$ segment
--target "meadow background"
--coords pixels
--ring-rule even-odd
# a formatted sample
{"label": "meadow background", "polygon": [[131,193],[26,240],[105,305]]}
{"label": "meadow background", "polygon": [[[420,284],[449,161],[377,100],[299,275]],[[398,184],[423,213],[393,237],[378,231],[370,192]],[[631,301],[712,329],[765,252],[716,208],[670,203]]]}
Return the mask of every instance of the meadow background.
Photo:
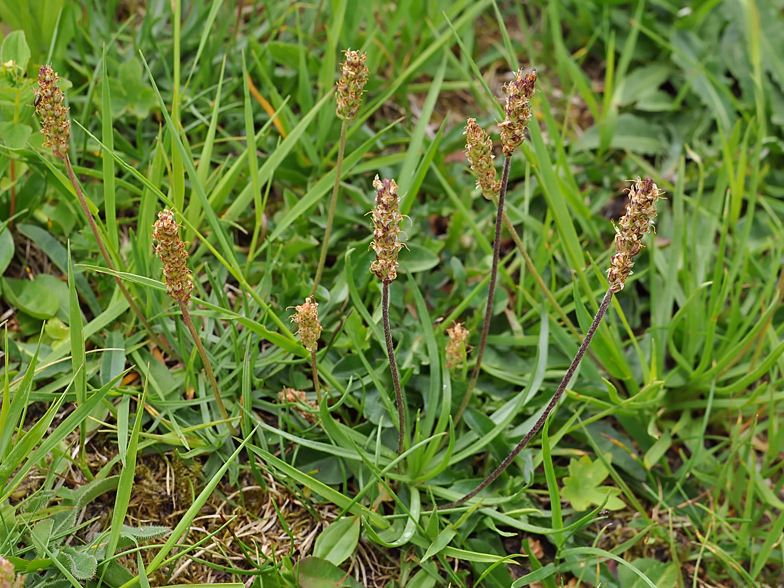
{"label": "meadow background", "polygon": [[[243,2],[0,0],[1,61],[0,98],[0,300],[2,395],[0,419],[0,554],[16,568],[2,579],[31,587],[217,585],[232,587],[535,586],[676,587],[783,586],[784,576],[783,416],[784,178],[784,5],[780,0],[620,1],[334,0]],[[512,161],[506,210],[529,260],[505,230],[490,335],[477,388],[461,421],[453,420],[473,367],[446,368],[444,329],[461,320],[477,346],[485,308],[496,212],[466,168],[464,126],[470,116],[492,132],[501,164],[497,122],[502,120],[503,86],[518,68],[536,68],[538,80],[528,138]],[[624,211],[626,190],[637,177],[651,177],[665,193],[655,227],[562,403],[543,430],[481,498],[454,509],[436,510],[475,488],[532,426],[558,384],[604,294],[615,222]],[[345,48],[367,51],[368,83],[357,118],[350,122],[326,269],[315,294],[323,327],[317,356],[324,401],[316,406],[309,357],[288,319],[311,292],[325,226],[341,126],[333,91]],[[391,317],[410,428],[406,455],[397,459],[396,411],[381,327],[381,286],[370,272],[375,174],[397,180],[406,219],[399,277],[391,286]],[[201,359],[166,290],[151,241],[152,224],[163,207],[174,208],[183,224],[196,289],[190,306],[237,436],[217,408]],[[38,70],[45,63],[59,73],[72,121],[69,155],[116,270],[156,337],[144,328],[110,274],[61,162],[43,144],[33,104]]]}

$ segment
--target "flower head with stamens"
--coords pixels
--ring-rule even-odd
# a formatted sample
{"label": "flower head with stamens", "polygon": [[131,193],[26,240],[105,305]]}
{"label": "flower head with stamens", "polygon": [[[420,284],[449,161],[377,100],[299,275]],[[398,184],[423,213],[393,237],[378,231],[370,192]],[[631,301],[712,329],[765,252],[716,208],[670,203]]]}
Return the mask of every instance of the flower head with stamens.
{"label": "flower head with stamens", "polygon": [[374,239],[371,244],[372,249],[376,252],[377,258],[371,265],[370,271],[386,284],[397,278],[398,256],[403,246],[399,239],[400,231],[400,223],[403,219],[403,215],[399,211],[399,198],[397,194],[397,185],[394,179],[385,179],[381,181],[377,175],[373,183],[377,191],[376,205],[372,212],[374,224]]}
{"label": "flower head with stamens", "polygon": [[533,70],[526,75],[521,68],[516,74],[514,80],[505,86],[507,97],[505,108],[505,119],[500,125],[504,156],[511,157],[517,147],[521,145],[525,138],[525,130],[531,119],[530,99],[534,92],[537,72]]}
{"label": "flower head with stamens", "polygon": [[8,561],[0,555],[0,588],[23,588],[25,581],[25,577],[21,575],[17,576],[15,572],[15,568],[14,564]]}
{"label": "flower head with stamens", "polygon": [[642,237],[653,229],[657,202],[660,197],[660,191],[654,182],[650,179],[642,179],[638,178],[635,183],[629,190],[629,202],[626,208],[626,213],[615,227],[616,233],[615,239],[616,253],[611,260],[611,266],[608,272],[608,279],[611,291],[616,293],[623,289],[626,280],[632,272],[633,263],[632,258],[639,253],[642,246]]}
{"label": "flower head with stamens", "polygon": [[496,170],[493,164],[494,156],[492,152],[493,144],[489,136],[476,122],[475,118],[469,118],[464,132],[466,136],[465,153],[469,161],[470,167],[477,179],[476,186],[482,190],[483,195],[487,198],[499,193],[501,188],[501,182],[496,179]]}
{"label": "flower head with stamens", "polygon": [[466,359],[467,349],[466,344],[469,332],[461,323],[455,323],[452,327],[446,329],[449,340],[446,346],[446,367],[449,369],[462,367]]}
{"label": "flower head with stamens", "polygon": [[318,342],[322,329],[318,315],[318,303],[312,298],[308,296],[304,304],[296,306],[296,314],[292,315],[290,320],[298,325],[298,333],[304,347],[310,351],[316,351],[318,347]]}
{"label": "flower head with stamens", "polygon": [[45,135],[44,147],[51,148],[54,156],[62,159],[66,156],[69,145],[71,123],[68,114],[69,109],[64,106],[64,95],[58,84],[59,77],[48,64],[40,68],[38,81],[39,87],[36,91],[36,98],[35,103],[36,111],[41,118],[42,126],[41,132]]}
{"label": "flower head with stamens", "polygon": [[336,85],[337,116],[343,120],[352,120],[356,115],[360,105],[364,87],[367,82],[368,68],[364,65],[367,55],[361,52],[348,50],[344,51],[345,57],[342,67],[342,74]]}
{"label": "flower head with stamens", "polygon": [[157,243],[155,247],[156,254],[161,260],[163,264],[163,270],[169,296],[182,303],[187,303],[190,298],[193,287],[190,274],[187,268],[188,251],[185,244],[178,234],[178,227],[172,211],[166,209],[158,213],[158,220],[154,225],[153,238]]}

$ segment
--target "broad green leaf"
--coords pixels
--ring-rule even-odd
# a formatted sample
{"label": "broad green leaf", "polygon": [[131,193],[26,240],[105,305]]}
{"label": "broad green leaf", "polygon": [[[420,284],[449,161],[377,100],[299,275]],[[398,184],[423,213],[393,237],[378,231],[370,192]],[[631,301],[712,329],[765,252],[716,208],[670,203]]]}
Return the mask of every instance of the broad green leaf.
{"label": "broad green leaf", "polygon": [[297,568],[299,584],[300,588],[363,588],[361,584],[348,574],[329,561],[315,557],[308,557],[301,560]]}
{"label": "broad green leaf", "polygon": [[8,278],[1,281],[3,294],[7,301],[21,311],[37,319],[48,319],[53,317],[59,308],[59,302],[56,296],[43,286],[40,280],[27,280]]}
{"label": "broad green leaf", "polygon": [[[615,131],[610,142],[610,148],[624,150],[645,155],[658,155],[665,151],[666,145],[663,139],[663,128],[648,121],[647,120],[628,113],[622,113],[617,118]],[[594,150],[599,148],[601,138],[599,125],[594,125],[585,132],[576,142],[576,146],[581,149]]]}
{"label": "broad green leaf", "polygon": [[617,497],[621,493],[621,489],[599,485],[608,477],[609,472],[601,460],[591,461],[590,456],[584,455],[578,460],[572,458],[568,469],[570,474],[564,480],[564,486],[561,496],[570,502],[577,512],[581,512],[587,510],[591,504],[600,506],[607,498],[606,508],[612,510],[619,510],[625,507],[624,502]]}
{"label": "broad green leaf", "polygon": [[315,542],[313,553],[315,557],[326,560],[336,565],[340,564],[351,556],[355,549],[359,539],[360,527],[360,520],[356,517],[347,517],[331,524],[319,535]]}
{"label": "broad green leaf", "polygon": [[31,56],[31,52],[25,36],[25,32],[21,30],[17,30],[8,34],[3,41],[0,53],[1,56],[0,63],[4,64],[13,60],[23,72],[26,68]]}
{"label": "broad green leaf", "polygon": [[24,148],[28,139],[32,133],[32,128],[28,125],[20,123],[14,123],[10,121],[0,123],[0,138],[5,146],[10,149],[15,150]]}
{"label": "broad green leaf", "polygon": [[[664,562],[651,558],[634,559],[631,563],[651,581],[657,586],[662,588],[678,586],[679,582],[680,569],[675,562]],[[644,588],[647,584],[644,580],[627,567],[621,566],[618,570],[618,581],[620,586],[631,588]]]}
{"label": "broad green leaf", "polygon": [[430,270],[436,267],[440,264],[439,256],[424,247],[413,242],[407,242],[406,249],[402,252],[405,270],[412,273],[416,273]]}
{"label": "broad green leaf", "polygon": [[59,552],[58,557],[63,564],[70,567],[70,571],[74,577],[80,580],[89,580],[95,576],[97,565],[97,560],[95,556],[86,552],[77,550],[67,545]]}

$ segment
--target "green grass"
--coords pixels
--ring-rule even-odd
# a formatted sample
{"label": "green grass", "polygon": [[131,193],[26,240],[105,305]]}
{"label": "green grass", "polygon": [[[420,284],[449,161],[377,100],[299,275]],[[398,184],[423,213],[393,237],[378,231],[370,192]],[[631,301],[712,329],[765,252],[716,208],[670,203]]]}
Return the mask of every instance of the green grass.
{"label": "green grass", "polygon": [[[784,119],[784,17],[773,3],[653,3],[444,1],[261,3],[154,1],[145,3],[0,0],[3,65],[0,87],[0,322],[3,326],[0,422],[0,552],[32,586],[162,586],[182,583],[267,586],[546,586],[776,586],[784,568],[784,394],[784,219],[781,132]],[[521,239],[518,247],[505,229],[490,335],[475,393],[460,422],[453,421],[473,368],[445,368],[446,328],[461,320],[476,347],[484,315],[496,209],[479,194],[463,156],[465,119],[472,116],[486,129],[502,118],[502,84],[519,65],[538,69],[530,136],[512,162],[505,212]],[[624,191],[636,176],[651,177],[665,191],[656,226],[561,403],[535,439],[485,493],[454,510],[435,509],[462,497],[486,477],[532,427],[549,401],[606,291],[614,221],[623,213]],[[400,275],[391,285],[391,323],[409,428],[403,455],[397,456],[397,413],[381,323],[381,285],[370,272],[374,175],[397,179],[406,221]],[[151,242],[152,224],[164,206],[178,211],[196,287],[190,309],[239,437],[232,437],[217,407],[199,354],[166,291]],[[43,63],[51,63],[62,79],[73,123],[69,155],[116,270],[108,270],[62,164],[42,144],[32,88]],[[340,186],[324,275],[315,292],[323,329],[316,358],[324,401],[316,405],[310,361],[288,318],[312,291],[333,184]],[[335,169],[341,127],[333,90],[345,48],[366,50],[369,79],[358,116],[348,126],[340,178]],[[120,277],[143,314],[176,355],[161,354],[112,278]],[[284,387],[306,392],[305,401],[280,398]]]}

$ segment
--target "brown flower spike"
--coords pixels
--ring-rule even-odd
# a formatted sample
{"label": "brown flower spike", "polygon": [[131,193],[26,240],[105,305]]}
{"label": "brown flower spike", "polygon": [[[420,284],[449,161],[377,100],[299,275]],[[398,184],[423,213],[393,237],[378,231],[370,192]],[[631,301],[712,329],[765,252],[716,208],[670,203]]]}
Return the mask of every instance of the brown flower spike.
{"label": "brown flower spike", "polygon": [[399,199],[397,193],[397,185],[394,179],[385,179],[381,181],[377,175],[373,183],[377,191],[376,206],[372,212],[375,227],[374,232],[374,239],[371,244],[372,249],[376,252],[377,260],[371,264],[370,271],[376,275],[382,282],[389,283],[397,277],[398,255],[404,245],[399,241],[400,225],[403,217],[399,210]]}
{"label": "brown flower spike", "polygon": [[466,344],[469,332],[461,323],[456,323],[450,328],[446,329],[450,341],[446,344],[446,367],[449,369],[462,367],[465,362],[466,356]]}
{"label": "brown flower spike", "polygon": [[639,253],[642,246],[642,239],[645,234],[651,232],[654,225],[653,220],[656,215],[656,205],[661,193],[651,178],[643,179],[638,178],[635,183],[629,190],[629,202],[626,208],[626,213],[615,227],[616,232],[615,241],[617,253],[611,258],[611,266],[608,272],[609,287],[612,292],[616,293],[622,290],[634,264],[632,258]]}
{"label": "brown flower spike", "polygon": [[0,588],[22,588],[25,583],[25,577],[21,575],[17,576],[15,572],[15,566],[0,555]]}
{"label": "brown flower spike", "polygon": [[529,124],[531,117],[530,99],[534,92],[536,80],[536,70],[524,75],[522,69],[516,73],[514,80],[505,86],[507,97],[505,109],[505,119],[500,125],[504,156],[511,157],[517,147],[521,145],[525,138],[525,129]]}
{"label": "brown flower spike", "polygon": [[294,322],[299,326],[298,333],[304,347],[310,351],[316,351],[318,347],[317,343],[322,330],[319,320],[318,313],[318,304],[313,298],[308,297],[304,304],[296,306],[296,313],[289,319]]}
{"label": "brown flower spike", "polygon": [[158,242],[154,250],[163,263],[163,270],[169,296],[180,302],[185,303],[189,301],[193,289],[193,285],[187,266],[188,253],[185,244],[179,236],[178,227],[172,211],[166,209],[158,214],[159,220],[154,223],[153,239]]}
{"label": "brown flower spike", "polygon": [[41,118],[42,124],[42,133],[45,137],[44,147],[51,148],[54,156],[63,159],[68,152],[71,122],[68,115],[69,109],[64,106],[64,94],[57,84],[59,77],[48,64],[40,68],[38,81],[39,87],[36,91],[36,98],[35,103],[36,111]]}
{"label": "brown flower spike", "polygon": [[342,75],[336,84],[337,92],[337,106],[336,113],[338,117],[344,120],[350,120],[355,117],[360,105],[364,87],[367,82],[368,68],[364,65],[367,55],[361,52],[348,49],[344,52],[346,58],[342,66]]}
{"label": "brown flower spike", "polygon": [[496,170],[493,164],[494,156],[492,152],[493,143],[486,132],[477,124],[475,118],[469,118],[465,129],[466,141],[465,153],[469,161],[470,167],[477,179],[476,187],[482,190],[483,195],[487,198],[499,193],[501,188],[501,182],[496,179]]}

